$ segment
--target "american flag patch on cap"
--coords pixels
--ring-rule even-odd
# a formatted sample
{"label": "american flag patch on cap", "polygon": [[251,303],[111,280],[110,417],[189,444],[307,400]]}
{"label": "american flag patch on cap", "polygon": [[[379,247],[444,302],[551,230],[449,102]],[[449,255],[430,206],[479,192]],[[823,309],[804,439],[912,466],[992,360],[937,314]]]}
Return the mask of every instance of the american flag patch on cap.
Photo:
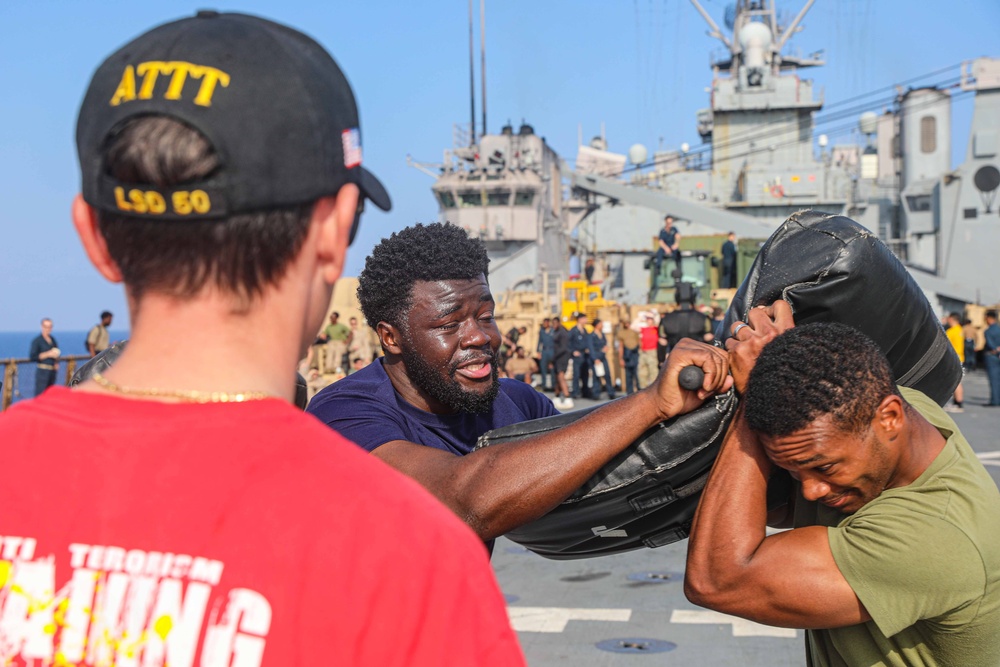
{"label": "american flag patch on cap", "polygon": [[350,169],[361,164],[362,160],[362,151],[360,139],[360,134],[357,128],[345,129],[342,133],[342,139],[345,168]]}

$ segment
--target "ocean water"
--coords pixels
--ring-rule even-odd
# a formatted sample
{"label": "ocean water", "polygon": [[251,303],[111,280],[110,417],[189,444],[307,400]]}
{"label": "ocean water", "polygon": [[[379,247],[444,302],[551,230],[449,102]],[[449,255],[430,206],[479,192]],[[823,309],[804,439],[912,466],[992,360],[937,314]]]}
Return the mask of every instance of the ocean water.
{"label": "ocean water", "polygon": [[[0,360],[13,359],[26,359],[29,355],[31,342],[38,335],[40,331],[28,331],[26,332],[0,332]],[[88,330],[77,331],[53,331],[53,335],[63,355],[87,355],[85,340]],[[35,363],[18,363],[17,368],[17,375],[14,380],[14,402],[30,398],[34,395],[35,372]],[[129,331],[111,328],[109,331],[112,342],[128,339]],[[65,385],[67,364],[61,362],[57,377],[57,383]],[[0,382],[3,378],[2,371],[4,365],[0,364]]]}

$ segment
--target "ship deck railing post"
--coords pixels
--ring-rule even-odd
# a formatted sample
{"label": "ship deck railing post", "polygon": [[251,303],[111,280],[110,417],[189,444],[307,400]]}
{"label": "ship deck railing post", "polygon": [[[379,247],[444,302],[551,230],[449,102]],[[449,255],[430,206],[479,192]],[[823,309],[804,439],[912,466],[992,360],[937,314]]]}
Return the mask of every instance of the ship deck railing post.
{"label": "ship deck railing post", "polygon": [[17,370],[16,361],[12,359],[0,360],[4,367],[2,389],[0,389],[0,411],[6,410],[13,403],[14,380]]}

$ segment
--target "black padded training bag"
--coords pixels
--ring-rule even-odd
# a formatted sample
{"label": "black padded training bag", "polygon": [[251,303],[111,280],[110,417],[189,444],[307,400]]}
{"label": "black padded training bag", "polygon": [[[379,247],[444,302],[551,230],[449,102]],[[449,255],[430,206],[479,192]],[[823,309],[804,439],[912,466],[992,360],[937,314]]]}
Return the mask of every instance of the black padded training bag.
{"label": "black padded training bag", "polygon": [[[837,322],[853,326],[873,339],[887,355],[898,384],[920,390],[941,405],[948,400],[961,378],[961,366],[924,294],[899,261],[875,235],[848,218],[810,211],[795,213],[766,241],[732,303],[716,340],[728,338],[732,323],[745,318],[750,308],[782,298],[791,305],[796,323]],[[650,429],[556,508],[538,519],[507,533],[507,537],[536,553],[554,559],[586,558],[675,542],[687,536],[701,490],[737,404],[733,392],[713,398],[697,410]],[[487,432],[478,441],[477,448],[521,439],[564,426],[587,414],[587,410],[522,423]]]}

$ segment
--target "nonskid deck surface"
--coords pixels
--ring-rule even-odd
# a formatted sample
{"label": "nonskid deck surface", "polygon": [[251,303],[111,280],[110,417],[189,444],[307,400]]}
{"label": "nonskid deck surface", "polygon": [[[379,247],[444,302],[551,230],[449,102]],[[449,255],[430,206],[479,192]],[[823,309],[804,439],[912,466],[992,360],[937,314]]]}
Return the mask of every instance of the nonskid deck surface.
{"label": "nonskid deck surface", "polygon": [[[561,561],[547,560],[502,537],[497,541],[492,562],[498,580],[508,602],[508,611],[530,666],[535,667],[554,665],[594,666],[659,665],[772,667],[799,666],[804,662],[804,631],[763,626],[698,608],[684,598],[682,584],[687,542],[592,559]],[[965,375],[965,412],[951,415],[999,486],[1000,479],[1000,408],[981,407],[990,397],[985,375],[981,370]],[[576,409],[593,405],[596,401],[577,400]]]}

